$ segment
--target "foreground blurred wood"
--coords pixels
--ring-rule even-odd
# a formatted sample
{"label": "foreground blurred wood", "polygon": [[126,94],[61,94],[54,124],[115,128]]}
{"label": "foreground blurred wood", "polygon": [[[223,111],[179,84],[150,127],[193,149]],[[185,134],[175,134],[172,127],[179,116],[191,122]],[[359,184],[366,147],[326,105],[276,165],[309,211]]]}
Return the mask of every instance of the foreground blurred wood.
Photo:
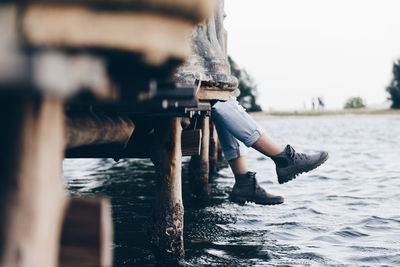
{"label": "foreground blurred wood", "polygon": [[[33,0],[21,1],[5,1],[14,6],[4,11],[0,4],[0,55],[0,75],[0,115],[2,126],[1,150],[5,158],[0,161],[0,267],[40,267],[57,266],[58,260],[64,266],[78,266],[86,263],[97,266],[110,264],[110,253],[100,244],[106,244],[101,235],[109,236],[107,219],[102,218],[104,202],[88,203],[82,200],[71,200],[63,228],[61,255],[58,255],[66,195],[60,180],[65,144],[67,156],[82,157],[152,157],[158,176],[158,189],[154,215],[155,223],[152,240],[156,253],[160,258],[179,259],[183,258],[183,214],[181,178],[181,155],[199,155],[200,141],[202,154],[198,159],[198,181],[202,182],[201,191],[206,193],[208,173],[209,136],[208,119],[203,119],[202,133],[193,129],[182,132],[180,117],[210,116],[210,101],[225,100],[237,86],[237,81],[230,74],[226,58],[226,35],[222,25],[224,15],[223,1],[207,0]],[[152,128],[137,139],[134,135],[138,130],[132,118],[153,122],[157,116],[162,116]],[[65,125],[61,100],[43,97],[43,95],[56,95],[67,102],[67,116],[76,111],[76,117],[68,117]],[[190,58],[175,78],[170,77],[192,52]],[[167,86],[172,81],[175,86]]]}
{"label": "foreground blurred wood", "polygon": [[105,267],[112,266],[112,258],[113,227],[111,209],[111,205],[108,199],[100,197],[92,198],[71,198],[68,205],[65,216],[62,230],[61,243],[59,262],[59,267],[87,267],[92,266]]}
{"label": "foreground blurred wood", "polygon": [[210,191],[208,182],[209,178],[209,142],[210,138],[209,121],[209,117],[205,117],[200,119],[200,125],[202,133],[201,148],[200,155],[192,156],[190,161],[189,168],[189,178],[192,195],[196,198],[200,198],[209,195]]}
{"label": "foreground blurred wood", "polygon": [[171,58],[184,61],[190,53],[189,37],[194,25],[207,18],[214,9],[215,0],[147,0],[115,1],[93,0],[89,1],[39,0],[31,0],[23,10],[21,22],[24,39],[31,45],[38,47],[75,48],[93,48],[112,49],[140,53],[148,64],[155,65],[161,65]]}
{"label": "foreground blurred wood", "polygon": [[47,267],[53,267],[57,265],[61,224],[66,196],[61,179],[64,142],[63,117],[63,106],[60,100],[25,94],[24,96],[16,95],[8,96],[3,94],[0,100],[0,120],[2,124],[2,138],[0,138],[2,153],[7,156],[1,159],[0,170],[0,267],[30,267],[34,266]]}
{"label": "foreground blurred wood", "polygon": [[173,260],[178,260],[184,258],[183,229],[183,221],[184,209],[182,199],[181,164],[182,164],[181,139],[181,134],[182,130],[180,118],[166,118],[159,121],[155,129],[155,136],[152,153],[152,160],[155,166],[157,175],[158,191],[156,195],[156,200],[154,212],[154,224],[152,236],[152,244],[156,254],[160,259]]}

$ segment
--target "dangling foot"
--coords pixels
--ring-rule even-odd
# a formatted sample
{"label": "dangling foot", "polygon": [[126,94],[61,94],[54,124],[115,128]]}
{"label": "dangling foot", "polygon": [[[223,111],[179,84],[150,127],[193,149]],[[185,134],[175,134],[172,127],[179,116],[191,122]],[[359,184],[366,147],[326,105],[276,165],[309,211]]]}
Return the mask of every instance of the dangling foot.
{"label": "dangling foot", "polygon": [[282,204],[284,201],[283,197],[279,196],[276,196],[266,192],[264,189],[259,186],[255,177],[256,172],[249,172],[242,175],[236,175],[236,181],[234,186],[230,195],[230,200],[238,203],[253,202],[257,204],[266,205],[271,205]]}
{"label": "dangling foot", "polygon": [[298,153],[289,145],[287,145],[284,151],[277,155],[270,157],[275,162],[276,166],[276,170],[278,178],[279,183],[282,184],[287,182],[295,178],[299,174],[310,171],[316,168],[325,162],[329,157],[328,152],[320,152],[315,154],[309,155],[302,153]]}

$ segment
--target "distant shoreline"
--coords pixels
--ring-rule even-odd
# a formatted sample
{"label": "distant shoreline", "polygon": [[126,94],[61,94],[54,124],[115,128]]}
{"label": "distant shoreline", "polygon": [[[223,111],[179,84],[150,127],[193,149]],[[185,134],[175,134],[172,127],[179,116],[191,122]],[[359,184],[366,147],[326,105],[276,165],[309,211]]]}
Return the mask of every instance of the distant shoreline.
{"label": "distant shoreline", "polygon": [[292,111],[270,111],[252,112],[251,115],[257,117],[267,116],[280,117],[310,117],[329,116],[333,116],[356,115],[389,115],[400,116],[400,110],[386,109],[370,109],[357,109],[335,110],[318,110],[310,111],[312,110]]}

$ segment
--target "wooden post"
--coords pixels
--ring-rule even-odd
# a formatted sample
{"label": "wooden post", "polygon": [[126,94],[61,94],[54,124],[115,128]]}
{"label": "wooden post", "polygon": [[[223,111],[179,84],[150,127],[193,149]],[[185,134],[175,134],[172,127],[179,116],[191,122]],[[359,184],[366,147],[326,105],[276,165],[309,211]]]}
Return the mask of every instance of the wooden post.
{"label": "wooden post", "polygon": [[218,148],[219,142],[217,133],[215,125],[211,119],[210,121],[210,135],[209,154],[209,162],[210,174],[215,174],[218,170]]}
{"label": "wooden post", "polygon": [[209,117],[205,117],[201,119],[200,127],[202,131],[201,150],[199,156],[192,156],[191,160],[189,164],[189,173],[190,185],[192,193],[195,198],[199,198],[204,197],[209,195],[210,191],[208,182],[209,178],[209,144],[210,138],[209,121]]}
{"label": "wooden post", "polygon": [[110,201],[103,197],[86,197],[84,198],[71,198],[66,212],[62,230],[61,243],[59,262],[59,267],[85,267],[89,266],[106,267],[112,266],[112,252],[113,228]]}
{"label": "wooden post", "polygon": [[178,260],[184,258],[183,231],[183,220],[184,210],[182,200],[181,167],[182,154],[181,149],[181,134],[182,130],[180,118],[162,118],[155,127],[155,136],[152,151],[152,160],[155,165],[158,181],[154,214],[154,224],[152,238],[152,244],[159,259],[168,260]]}
{"label": "wooden post", "polygon": [[0,160],[0,267],[30,267],[34,266],[47,267],[57,266],[61,225],[66,196],[62,181],[62,168],[64,135],[63,126],[63,105],[61,100],[34,96],[26,92],[24,96],[15,94],[0,97],[0,121],[2,125],[2,131],[0,142],[2,154],[6,156]]}

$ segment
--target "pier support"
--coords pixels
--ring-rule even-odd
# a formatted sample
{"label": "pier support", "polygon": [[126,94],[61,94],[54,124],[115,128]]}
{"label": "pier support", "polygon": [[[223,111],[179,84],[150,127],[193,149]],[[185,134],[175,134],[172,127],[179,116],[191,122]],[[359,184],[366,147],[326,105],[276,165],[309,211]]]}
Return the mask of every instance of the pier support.
{"label": "pier support", "polygon": [[19,95],[10,94],[0,96],[0,121],[2,125],[0,144],[2,154],[5,155],[0,162],[0,267],[30,267],[34,266],[47,267],[57,266],[61,225],[66,196],[61,179],[64,142],[63,133],[63,106],[61,100],[46,98],[27,93]]}
{"label": "pier support", "polygon": [[210,136],[209,121],[210,123],[209,117],[205,117],[200,120],[200,125],[202,133],[201,146],[201,150],[199,155],[192,156],[189,166],[189,172],[190,186],[192,191],[192,195],[196,198],[201,198],[209,195],[210,192],[208,180],[209,180],[209,146]]}
{"label": "pier support", "polygon": [[218,170],[218,150],[219,142],[215,124],[214,124],[212,120],[210,118],[210,134],[209,153],[209,168],[210,174],[215,174]]}
{"label": "pier support", "polygon": [[183,220],[184,210],[182,200],[181,165],[182,156],[181,145],[181,137],[182,127],[180,118],[164,118],[159,120],[154,130],[155,134],[152,150],[152,160],[155,166],[157,175],[158,191],[156,194],[156,198],[154,214],[154,224],[152,236],[152,243],[157,257],[164,260],[177,260],[182,259],[184,255],[183,234]]}

